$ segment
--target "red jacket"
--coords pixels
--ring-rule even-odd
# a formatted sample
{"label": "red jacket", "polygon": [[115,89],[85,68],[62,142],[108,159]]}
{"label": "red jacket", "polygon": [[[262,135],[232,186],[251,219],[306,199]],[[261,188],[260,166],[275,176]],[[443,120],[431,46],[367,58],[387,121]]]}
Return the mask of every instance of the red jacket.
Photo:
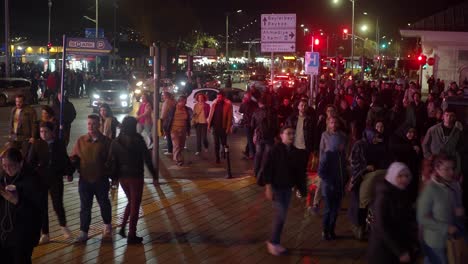
{"label": "red jacket", "polygon": [[51,90],[55,90],[57,85],[57,82],[55,76],[52,74],[50,74],[47,79],[46,84],[48,89]]}

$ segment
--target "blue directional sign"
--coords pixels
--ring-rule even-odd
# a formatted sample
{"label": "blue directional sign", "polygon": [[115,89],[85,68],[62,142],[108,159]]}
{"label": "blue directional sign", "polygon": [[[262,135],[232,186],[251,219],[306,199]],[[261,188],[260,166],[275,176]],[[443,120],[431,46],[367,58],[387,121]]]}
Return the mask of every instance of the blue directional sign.
{"label": "blue directional sign", "polygon": [[320,54],[317,52],[306,52],[305,57],[305,70],[306,74],[310,74],[317,75],[319,71],[320,61]]}
{"label": "blue directional sign", "polygon": [[97,56],[105,55],[112,51],[112,47],[109,42],[105,39],[97,38],[99,39],[77,38],[67,38],[66,43],[66,50],[68,55],[72,54],[79,55],[99,55]]}

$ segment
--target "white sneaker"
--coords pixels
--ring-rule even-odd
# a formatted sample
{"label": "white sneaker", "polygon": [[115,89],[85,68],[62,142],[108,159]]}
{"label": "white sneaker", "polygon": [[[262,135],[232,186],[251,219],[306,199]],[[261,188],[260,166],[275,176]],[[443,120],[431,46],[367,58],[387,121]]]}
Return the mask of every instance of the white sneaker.
{"label": "white sneaker", "polygon": [[64,226],[66,227],[61,227],[62,233],[63,233],[63,237],[64,239],[68,239],[72,237],[72,233],[71,232],[68,228],[69,227]]}
{"label": "white sneaker", "polygon": [[83,231],[81,231],[79,236],[73,241],[76,243],[85,243],[88,239],[88,233]]}
{"label": "white sneaker", "polygon": [[196,157],[197,156],[200,155],[200,152],[195,152]]}
{"label": "white sneaker", "polygon": [[49,243],[50,239],[49,235],[47,234],[42,234],[40,238],[39,244],[45,244]]}
{"label": "white sneaker", "polygon": [[166,155],[172,155],[172,152],[167,152],[167,151],[162,154]]}
{"label": "white sneaker", "polygon": [[286,249],[280,245],[276,245],[271,243],[272,242],[266,242],[267,246],[267,249],[270,254],[275,256],[279,256],[287,251],[286,250]]}
{"label": "white sneaker", "polygon": [[112,226],[109,224],[108,224],[104,226],[103,235],[102,234],[102,239],[111,239],[112,237]]}

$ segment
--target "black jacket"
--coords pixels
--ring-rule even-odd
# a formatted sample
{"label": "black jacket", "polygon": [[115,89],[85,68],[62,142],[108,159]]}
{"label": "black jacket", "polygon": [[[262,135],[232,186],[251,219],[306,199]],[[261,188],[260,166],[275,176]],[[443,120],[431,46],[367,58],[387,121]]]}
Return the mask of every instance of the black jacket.
{"label": "black jacket", "polygon": [[251,124],[251,128],[254,129],[257,139],[258,140],[273,141],[277,135],[279,131],[279,125],[276,112],[274,109],[265,106],[265,107],[257,109],[254,113],[252,117]]}
{"label": "black jacket", "polygon": [[[314,116],[306,115],[304,120],[303,129],[304,137],[306,148],[306,149],[309,153],[316,149],[317,145],[317,139],[316,141],[317,135],[316,136],[317,128],[317,122]],[[287,120],[285,125],[290,126],[296,129],[297,124],[298,120],[298,113],[291,115]]]}
{"label": "black jacket", "polygon": [[[74,106],[69,100],[65,98],[63,101],[64,102],[63,109],[63,123],[64,127],[70,127],[72,122],[75,120],[77,114]],[[55,97],[52,107],[53,109],[58,122],[60,122],[60,101],[56,98]]]}
{"label": "black jacket", "polygon": [[25,161],[33,167],[41,178],[41,187],[45,188],[58,183],[63,182],[63,176],[73,174],[75,170],[70,160],[64,143],[60,140],[54,140],[49,147],[48,143],[38,138],[30,147],[28,154]]}
{"label": "black jacket", "polygon": [[308,157],[306,152],[298,149],[293,146],[288,147],[282,143],[278,143],[273,146],[268,154],[265,163],[264,173],[259,176],[259,185],[267,184],[271,184],[273,188],[280,189],[289,189],[293,187],[297,187],[301,194],[306,195],[306,169]]}
{"label": "black jacket", "polygon": [[376,199],[373,205],[374,215],[373,231],[371,233],[368,250],[368,263],[372,264],[389,263],[399,263],[399,256],[407,252],[411,253],[411,249],[415,240],[413,239],[417,225],[416,226],[415,214],[408,197],[408,192],[397,188],[385,180],[377,185]]}
{"label": "black jacket", "polygon": [[156,173],[152,163],[151,156],[145,142],[140,134],[129,136],[121,133],[117,138],[113,140],[110,147],[108,165],[111,170],[112,175],[114,175],[118,178],[144,178],[144,164],[145,162],[150,173],[155,177]]}
{"label": "black jacket", "polygon": [[[12,178],[8,176],[3,172],[0,176],[0,188],[5,188],[5,185],[15,185],[19,200],[18,204],[15,205],[7,201],[0,195],[0,219],[6,219],[5,224],[0,231],[0,248],[3,244],[8,247],[20,247],[31,248],[37,245],[39,240],[40,235],[42,214],[41,211],[41,201],[42,193],[38,186],[39,177],[31,167],[25,164],[21,169],[17,176]],[[12,219],[12,226],[9,226],[8,219]],[[12,228],[11,233],[5,230]]]}
{"label": "black jacket", "polygon": [[253,114],[257,110],[258,106],[254,101],[251,100],[247,102],[244,102],[240,105],[239,112],[243,114],[242,120],[242,124],[246,126],[246,127],[250,127]]}

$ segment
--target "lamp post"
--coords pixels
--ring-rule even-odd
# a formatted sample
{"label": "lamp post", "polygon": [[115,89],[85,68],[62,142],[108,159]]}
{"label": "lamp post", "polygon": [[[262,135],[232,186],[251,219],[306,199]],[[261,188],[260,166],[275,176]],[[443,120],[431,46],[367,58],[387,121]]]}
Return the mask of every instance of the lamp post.
{"label": "lamp post", "polygon": [[4,9],[5,15],[4,13],[5,29],[5,77],[9,77],[10,75],[10,50],[9,31],[10,22],[9,19],[9,0],[5,0],[4,3]]}
{"label": "lamp post", "polygon": [[[358,1],[356,0],[349,0],[352,4],[352,18],[351,37],[352,37],[351,44],[351,61],[350,59],[351,65],[351,76],[353,76],[354,64],[354,54],[355,36],[355,1]],[[337,4],[341,1],[339,0],[333,0],[333,4]]]}
{"label": "lamp post", "polygon": [[[226,14],[226,46],[225,58],[226,56],[226,62],[228,62],[229,42],[229,17],[231,14],[232,13],[228,12]],[[241,10],[237,10],[236,13],[240,13],[243,11]]]}
{"label": "lamp post", "polygon": [[49,14],[48,21],[48,35],[47,52],[47,70],[50,71],[51,71],[50,62],[50,54],[49,43],[51,43],[51,16],[52,0],[48,0],[48,10]]}
{"label": "lamp post", "polygon": [[[99,37],[98,29],[99,21],[99,0],[96,0],[96,5],[95,12],[96,10],[95,19],[95,31],[96,39],[100,38]],[[95,59],[96,61],[96,73],[97,75],[99,70],[98,65],[98,57],[97,55]]]}

